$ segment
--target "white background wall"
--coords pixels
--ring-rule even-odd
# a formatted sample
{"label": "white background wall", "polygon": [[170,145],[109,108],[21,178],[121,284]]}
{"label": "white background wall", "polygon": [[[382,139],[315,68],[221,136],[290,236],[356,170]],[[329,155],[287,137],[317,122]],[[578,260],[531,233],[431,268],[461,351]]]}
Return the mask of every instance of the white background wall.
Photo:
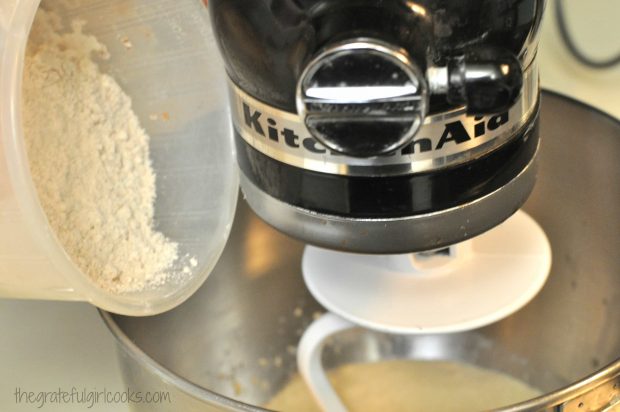
{"label": "white background wall", "polygon": [[[546,15],[541,32],[541,41],[539,53],[539,62],[543,87],[567,94],[604,110],[620,119],[620,65],[608,70],[593,70],[581,65],[573,59],[560,40],[555,23],[554,1],[547,3]],[[592,58],[602,58],[618,55],[620,51],[620,0],[565,0],[564,3],[569,30],[579,49]]]}

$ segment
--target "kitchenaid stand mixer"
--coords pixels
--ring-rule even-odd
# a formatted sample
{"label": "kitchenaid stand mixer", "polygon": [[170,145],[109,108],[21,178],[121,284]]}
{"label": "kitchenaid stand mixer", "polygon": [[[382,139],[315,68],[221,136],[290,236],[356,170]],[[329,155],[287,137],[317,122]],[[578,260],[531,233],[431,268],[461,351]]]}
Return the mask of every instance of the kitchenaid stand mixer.
{"label": "kitchenaid stand mixer", "polygon": [[226,63],[241,184],[246,200],[259,216],[280,231],[317,246],[307,246],[302,265],[306,286],[321,304],[353,324],[330,315],[310,327],[300,346],[300,371],[311,381],[307,366],[320,361],[319,329],[336,330],[357,325],[394,333],[445,333],[477,328],[503,318],[526,304],[542,288],[551,267],[551,250],[541,227],[519,209],[533,188],[536,171],[539,90],[536,60],[537,32],[545,2],[495,1],[454,2],[438,1],[296,1],[252,2],[212,0],[209,5],[216,37]]}

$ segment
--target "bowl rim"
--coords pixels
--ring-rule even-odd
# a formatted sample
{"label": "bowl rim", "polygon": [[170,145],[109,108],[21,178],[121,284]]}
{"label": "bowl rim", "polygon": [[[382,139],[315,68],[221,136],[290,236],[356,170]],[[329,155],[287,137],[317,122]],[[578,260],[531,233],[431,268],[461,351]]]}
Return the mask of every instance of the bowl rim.
{"label": "bowl rim", "polygon": [[[113,336],[120,348],[135,361],[152,374],[190,396],[209,404],[235,411],[263,412],[272,410],[253,405],[221,395],[216,392],[195,384],[171,371],[155,360],[138,347],[125,333],[113,318],[113,314],[101,309],[97,309],[104,323]],[[604,367],[580,380],[565,386],[557,390],[523,402],[495,409],[496,412],[514,412],[536,410],[546,410],[563,404],[586,394],[600,386],[620,376],[620,358]]]}

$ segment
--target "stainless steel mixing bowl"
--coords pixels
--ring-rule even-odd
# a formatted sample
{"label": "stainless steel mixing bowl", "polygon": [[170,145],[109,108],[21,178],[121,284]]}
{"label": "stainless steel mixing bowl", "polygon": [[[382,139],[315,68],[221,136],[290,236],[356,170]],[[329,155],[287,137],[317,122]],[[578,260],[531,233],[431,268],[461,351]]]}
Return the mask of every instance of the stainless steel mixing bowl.
{"label": "stainless steel mixing bowl", "polygon": [[[524,410],[583,411],[600,410],[620,400],[620,124],[602,113],[561,96],[545,93],[542,102],[541,135],[543,139],[538,184],[525,208],[545,230],[551,242],[554,254],[552,272],[543,292],[521,311],[489,327],[464,333],[415,337],[391,336],[360,330],[349,330],[335,337],[324,353],[324,366],[333,367],[347,362],[397,358],[457,360],[504,372],[529,383],[548,395],[506,409],[511,411]],[[300,271],[300,261],[303,245],[275,231],[260,221],[241,200],[230,240],[216,269],[203,286],[190,300],[170,312],[153,317],[135,318],[101,313],[118,342],[120,360],[126,383],[134,391],[169,390],[172,402],[157,404],[134,404],[135,410],[171,411],[255,410],[279,390],[296,371],[295,347],[304,329],[321,309],[304,287]]]}

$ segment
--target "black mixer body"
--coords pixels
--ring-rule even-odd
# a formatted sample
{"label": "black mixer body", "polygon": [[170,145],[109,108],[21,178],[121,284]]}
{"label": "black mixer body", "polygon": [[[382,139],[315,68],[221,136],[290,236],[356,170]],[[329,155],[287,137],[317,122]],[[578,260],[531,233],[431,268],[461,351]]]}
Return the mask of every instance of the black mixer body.
{"label": "black mixer body", "polygon": [[403,253],[438,249],[471,238],[501,223],[519,209],[533,188],[536,172],[539,90],[536,60],[537,36],[545,2],[534,0],[380,0],[210,0],[209,7],[216,36],[229,76],[231,108],[242,189],[249,204],[261,218],[285,233],[322,247],[365,253]]}

